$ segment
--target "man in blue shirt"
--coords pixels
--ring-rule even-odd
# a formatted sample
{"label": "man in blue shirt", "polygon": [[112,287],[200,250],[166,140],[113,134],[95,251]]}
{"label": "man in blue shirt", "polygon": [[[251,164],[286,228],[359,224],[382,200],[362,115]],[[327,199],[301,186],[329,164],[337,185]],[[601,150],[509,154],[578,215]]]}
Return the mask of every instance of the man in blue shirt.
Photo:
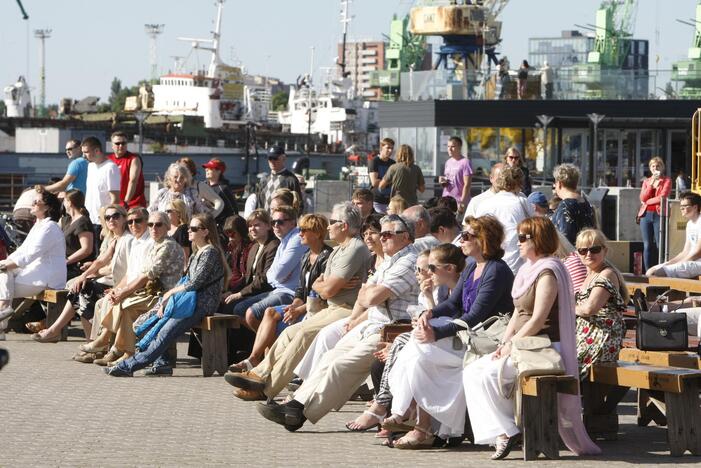
{"label": "man in blue shirt", "polygon": [[46,190],[53,193],[57,193],[75,189],[79,190],[85,194],[86,190],[87,172],[89,162],[83,156],[81,150],[81,144],[80,140],[72,139],[66,143],[65,150],[66,154],[70,161],[68,168],[65,175],[60,181],[45,187]]}
{"label": "man in blue shirt", "polygon": [[299,282],[302,258],[309,248],[302,244],[297,225],[297,213],[292,207],[286,206],[276,207],[272,212],[272,224],[274,234],[280,241],[272,264],[266,273],[267,281],[272,287],[272,291],[260,294],[243,300],[234,307],[234,314],[245,315],[246,324],[253,330],[257,329],[263,317],[266,308],[292,303],[294,296],[294,292]]}

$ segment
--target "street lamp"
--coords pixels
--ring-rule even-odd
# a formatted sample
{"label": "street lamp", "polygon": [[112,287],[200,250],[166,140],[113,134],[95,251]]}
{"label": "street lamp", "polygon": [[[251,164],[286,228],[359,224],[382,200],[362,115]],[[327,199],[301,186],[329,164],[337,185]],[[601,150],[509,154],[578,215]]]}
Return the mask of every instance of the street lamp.
{"label": "street lamp", "polygon": [[139,156],[143,157],[142,152],[143,154],[143,124],[146,119],[150,114],[147,112],[141,111],[137,111],[134,115],[138,122],[139,140],[139,148],[138,152]]}
{"label": "street lamp", "polygon": [[547,163],[547,157],[548,135],[548,127],[554,118],[554,117],[546,115],[538,115],[537,118],[542,126],[544,134],[543,141],[544,141],[543,150],[543,168],[545,168]]}
{"label": "street lamp", "polygon": [[596,174],[596,170],[598,147],[598,125],[606,116],[602,114],[591,113],[586,115],[594,125],[594,134],[593,149],[591,161],[589,169],[589,173],[590,177],[591,187],[594,188]]}

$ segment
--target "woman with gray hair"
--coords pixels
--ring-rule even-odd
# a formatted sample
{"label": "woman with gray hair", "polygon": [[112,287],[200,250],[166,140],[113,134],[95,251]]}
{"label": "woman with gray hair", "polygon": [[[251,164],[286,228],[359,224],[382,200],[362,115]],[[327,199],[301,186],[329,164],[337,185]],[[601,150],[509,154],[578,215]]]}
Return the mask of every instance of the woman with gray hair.
{"label": "woman with gray hair", "polygon": [[553,215],[552,220],[557,229],[562,232],[571,244],[575,244],[578,233],[585,228],[596,227],[594,210],[588,201],[577,189],[580,176],[579,168],[573,164],[566,163],[556,166],[553,171],[553,175],[555,180],[553,185],[555,193],[562,201],[561,202]]}
{"label": "woman with gray hair", "polygon": [[198,213],[203,213],[208,211],[202,203],[192,187],[192,176],[187,168],[177,163],[172,163],[168,168],[164,176],[164,187],[159,190],[149,206],[149,212],[160,211],[165,212],[170,206],[172,201],[176,199],[182,200],[186,205],[188,212],[188,217]]}

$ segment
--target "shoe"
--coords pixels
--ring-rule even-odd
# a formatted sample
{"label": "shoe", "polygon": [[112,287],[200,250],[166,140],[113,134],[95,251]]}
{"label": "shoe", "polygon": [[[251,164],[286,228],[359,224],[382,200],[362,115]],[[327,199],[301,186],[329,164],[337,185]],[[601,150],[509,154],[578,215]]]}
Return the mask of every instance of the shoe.
{"label": "shoe", "polygon": [[107,363],[108,368],[109,367],[113,367],[124,361],[130,357],[125,353],[116,359]]}
{"label": "shoe", "polygon": [[103,357],[105,353],[88,353],[80,351],[74,355],[72,359],[77,362],[86,363],[93,363],[95,360]]}
{"label": "shoe", "polygon": [[80,351],[82,351],[91,353],[100,352],[104,352],[106,353],[108,351],[107,346],[99,346],[95,344],[95,341],[93,341],[89,343],[81,344],[79,347]]}
{"label": "shoe", "polygon": [[103,370],[105,374],[116,377],[133,377],[133,373],[122,370],[120,367],[116,366],[111,366],[113,367],[105,367]]}
{"label": "shoe", "polygon": [[385,415],[380,415],[368,410],[363,411],[363,415],[367,415],[377,422],[371,423],[367,426],[363,427],[357,422],[357,419],[352,421],[345,424],[345,426],[349,431],[354,432],[365,432],[371,430],[375,428],[380,428],[382,423],[384,420]]}
{"label": "shoe", "polygon": [[283,426],[286,424],[286,415],[284,407],[286,405],[281,405],[273,401],[264,403],[259,403],[255,406],[260,415],[269,420]]}
{"label": "shoe", "polygon": [[41,343],[57,343],[61,340],[60,334],[52,336],[44,335],[42,336],[39,332],[31,334],[31,338],[35,341]]}
{"label": "shoe", "polygon": [[[306,418],[303,413],[304,407],[300,404],[293,400],[292,402],[282,405],[284,409],[285,415],[285,423],[284,428],[290,432],[294,432],[303,426],[306,421]],[[298,403],[299,407],[293,405]]]}
{"label": "shoe", "polygon": [[167,377],[173,375],[173,369],[169,367],[163,366],[155,367],[157,366],[151,366],[143,371],[143,376],[152,376]]}
{"label": "shoe", "polygon": [[47,328],[45,319],[40,321],[34,322],[28,322],[25,324],[25,328],[29,331],[33,333],[37,333]]}
{"label": "shoe", "polygon": [[492,460],[500,460],[506,457],[510,452],[521,440],[521,434],[519,433],[507,438],[497,438],[495,445],[495,453],[491,457]]}
{"label": "shoe", "polygon": [[233,386],[247,390],[254,390],[263,391],[265,387],[265,381],[260,377],[250,370],[249,372],[237,373],[227,372],[224,376],[226,382]]}
{"label": "shoe", "polygon": [[108,366],[109,363],[114,361],[120,358],[124,354],[114,350],[110,350],[108,353],[103,355],[103,357],[94,360],[93,363],[100,366]]}
{"label": "shoe", "polygon": [[15,310],[11,307],[6,308],[0,311],[0,322],[10,318],[14,314]]}
{"label": "shoe", "polygon": [[245,401],[265,401],[267,398],[265,394],[261,391],[257,390],[247,390],[238,388],[233,391],[233,395],[238,398]]}
{"label": "shoe", "polygon": [[407,449],[411,450],[428,448],[432,448],[435,438],[435,436],[423,428],[417,426],[414,427],[414,431],[424,434],[426,438],[420,439],[412,435],[413,431],[408,433],[403,437],[393,442],[394,448],[401,449]]}

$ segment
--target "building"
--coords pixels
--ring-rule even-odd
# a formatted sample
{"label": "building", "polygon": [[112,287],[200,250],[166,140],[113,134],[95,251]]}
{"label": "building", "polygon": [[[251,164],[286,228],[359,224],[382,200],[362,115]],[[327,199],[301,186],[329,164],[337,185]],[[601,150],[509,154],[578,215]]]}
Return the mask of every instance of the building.
{"label": "building", "polygon": [[[385,50],[386,44],[381,41],[346,42],[345,58],[346,70],[349,75],[356,95],[366,100],[381,100],[382,94],[380,89],[371,87],[371,72],[385,69]],[[343,57],[343,44],[338,44],[338,56]]]}

